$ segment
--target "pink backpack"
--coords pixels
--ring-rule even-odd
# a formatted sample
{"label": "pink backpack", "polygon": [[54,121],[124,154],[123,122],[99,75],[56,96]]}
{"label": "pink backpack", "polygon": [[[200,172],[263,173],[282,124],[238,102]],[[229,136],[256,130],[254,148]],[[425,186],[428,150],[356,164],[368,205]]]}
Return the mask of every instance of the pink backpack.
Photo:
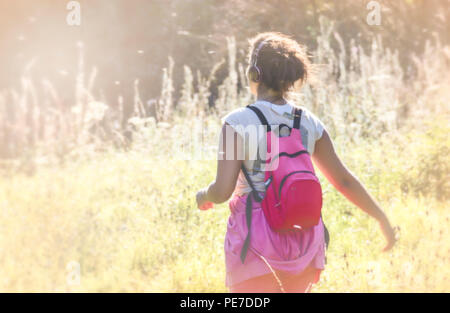
{"label": "pink backpack", "polygon": [[[244,262],[250,241],[250,231],[252,211],[252,197],[261,204],[267,222],[274,231],[283,232],[307,229],[318,224],[321,218],[322,200],[322,191],[320,183],[315,173],[311,158],[308,152],[302,144],[300,125],[302,110],[295,107],[293,129],[283,124],[278,126],[280,132],[282,127],[287,127],[290,131],[289,136],[281,137],[274,133],[262,112],[254,106],[246,106],[255,112],[263,125],[267,128],[267,157],[264,162],[268,165],[265,174],[265,194],[263,199],[255,188],[244,165],[242,165],[243,172],[252,190],[247,198],[246,209],[246,214],[248,233],[241,252],[241,260]],[[279,147],[272,152],[272,147]]]}

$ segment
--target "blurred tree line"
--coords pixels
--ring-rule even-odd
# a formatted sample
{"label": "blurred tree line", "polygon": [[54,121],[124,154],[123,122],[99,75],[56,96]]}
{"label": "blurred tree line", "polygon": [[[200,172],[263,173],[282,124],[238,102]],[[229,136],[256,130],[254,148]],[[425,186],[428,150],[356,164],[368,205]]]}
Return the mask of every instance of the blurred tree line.
{"label": "blurred tree line", "polygon": [[[68,26],[66,21],[68,1],[36,0],[0,0],[0,90],[20,87],[20,77],[25,74],[39,81],[45,79],[52,81],[58,91],[63,90],[63,100],[70,104],[76,82],[76,72],[83,68],[87,75],[96,75],[94,91],[110,105],[115,105],[118,96],[122,95],[125,103],[131,103],[135,80],[139,79],[139,92],[143,100],[156,99],[160,95],[162,69],[168,66],[168,56],[172,57],[175,63],[173,74],[175,98],[179,96],[179,88],[183,82],[183,64],[208,76],[214,65],[227,57],[226,37],[232,36],[236,38],[238,62],[245,62],[248,47],[247,39],[260,31],[278,31],[289,34],[314,51],[317,36],[320,32],[319,16],[323,16],[335,24],[335,28],[342,38],[344,46],[349,47],[350,40],[355,40],[364,47],[370,44],[375,36],[380,36],[385,47],[399,51],[404,68],[408,68],[409,56],[412,52],[419,55],[426,41],[439,39],[443,44],[449,43],[449,31],[450,0],[415,0],[377,1],[381,8],[381,25],[370,26],[366,21],[369,0],[273,0],[269,1],[253,0],[132,0],[79,0],[81,7],[81,26]],[[211,85],[212,101],[218,85],[227,75],[227,66],[225,62],[217,68],[215,82]],[[331,47],[338,49],[339,41],[330,42]],[[81,64],[80,53],[84,56]],[[90,72],[95,66],[96,72]]]}

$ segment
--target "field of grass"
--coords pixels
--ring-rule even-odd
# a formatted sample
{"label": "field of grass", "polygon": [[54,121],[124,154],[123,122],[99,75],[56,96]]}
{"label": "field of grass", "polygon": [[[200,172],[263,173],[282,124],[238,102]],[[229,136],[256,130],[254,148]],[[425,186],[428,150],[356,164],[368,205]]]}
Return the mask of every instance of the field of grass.
{"label": "field of grass", "polygon": [[[132,116],[125,118],[123,104],[113,108],[95,96],[95,70],[88,76],[81,59],[74,103],[63,104],[59,95],[66,91],[53,88],[50,82],[40,85],[24,76],[22,89],[0,91],[0,226],[0,291],[177,292],[225,292],[224,239],[229,211],[226,202],[205,213],[195,207],[195,193],[214,179],[216,168],[214,149],[217,145],[221,117],[231,109],[250,103],[251,97],[247,89],[237,89],[238,81],[245,82],[244,64],[236,63],[236,42],[231,36],[227,39],[229,75],[219,87],[215,107],[208,107],[209,88],[216,68],[208,78],[185,66],[181,98],[174,101],[172,77],[173,59],[164,71],[161,96],[155,103],[156,116],[147,116],[136,82]],[[376,222],[360,211],[335,190],[319,172],[324,192],[323,217],[332,238],[327,254],[328,264],[313,292],[450,292],[450,154],[449,121],[450,47],[441,45],[438,40],[426,44],[421,55],[400,56],[387,48],[376,37],[368,52],[352,41],[349,55],[331,24],[323,24],[313,62],[320,65],[315,86],[306,85],[300,94],[293,94],[293,100],[308,108],[322,120],[334,141],[338,154],[350,170],[363,182],[398,230],[399,239],[392,251],[383,254],[384,239]],[[407,71],[400,66],[400,58],[412,58],[414,66]],[[340,52],[332,49],[330,44],[335,39],[340,46]],[[204,148],[205,155],[189,155]]]}
{"label": "field of grass", "polygon": [[[197,190],[211,181],[215,174],[215,161],[190,161],[144,152],[109,153],[105,152],[91,159],[68,162],[63,166],[38,168],[34,175],[6,174],[0,178],[0,256],[0,291],[87,291],[226,292],[223,244],[229,210],[226,204],[218,205],[212,210],[203,213],[195,207],[194,195]],[[450,286],[450,213],[448,209],[449,149],[448,127],[439,127],[429,123],[426,132],[400,132],[385,139],[354,145],[335,140],[336,149],[350,169],[359,177],[379,202],[399,231],[399,240],[392,252],[382,253],[383,239],[376,223],[358,210],[339,194],[320,176],[324,189],[324,219],[331,233],[331,244],[327,254],[328,263],[315,292],[368,292],[399,291],[450,292]],[[72,280],[74,264],[79,264],[80,280]],[[434,193],[440,185],[441,194]]]}

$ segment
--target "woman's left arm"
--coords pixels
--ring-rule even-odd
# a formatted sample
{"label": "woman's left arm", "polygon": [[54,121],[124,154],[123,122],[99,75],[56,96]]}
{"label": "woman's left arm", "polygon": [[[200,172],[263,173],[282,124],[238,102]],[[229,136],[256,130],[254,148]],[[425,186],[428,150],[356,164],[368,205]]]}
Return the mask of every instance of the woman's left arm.
{"label": "woman's left arm", "polygon": [[243,141],[240,135],[229,125],[225,123],[222,128],[220,139],[217,168],[216,179],[207,187],[198,192],[196,198],[198,207],[201,208],[206,204],[211,203],[221,203],[227,201],[234,191],[242,163],[243,155]]}

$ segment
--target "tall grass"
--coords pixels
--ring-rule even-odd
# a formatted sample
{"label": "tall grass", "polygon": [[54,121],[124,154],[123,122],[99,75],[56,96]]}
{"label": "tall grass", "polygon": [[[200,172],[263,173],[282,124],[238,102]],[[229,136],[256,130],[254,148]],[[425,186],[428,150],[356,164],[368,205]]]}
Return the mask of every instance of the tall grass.
{"label": "tall grass", "polygon": [[[252,98],[247,88],[239,87],[246,86],[245,65],[236,62],[236,43],[234,37],[227,37],[228,55],[228,75],[218,89],[218,95],[214,107],[210,107],[210,88],[215,78],[215,72],[222,62],[213,67],[210,74],[206,77],[184,65],[184,82],[179,100],[174,98],[173,78],[174,59],[168,58],[168,67],[163,69],[161,95],[157,101],[146,103],[139,96],[140,82],[135,82],[133,103],[124,103],[124,99],[119,98],[119,106],[112,106],[95,96],[95,80],[99,74],[94,67],[88,74],[85,70],[83,44],[78,44],[79,60],[74,97],[62,97],[47,79],[36,83],[30,77],[32,61],[22,79],[21,90],[4,90],[0,92],[0,137],[2,141],[0,156],[2,160],[32,159],[37,162],[49,161],[50,155],[60,160],[71,154],[79,155],[78,149],[88,147],[95,150],[111,147],[128,147],[137,123],[154,126],[158,123],[190,123],[190,119],[219,118],[232,109],[249,103]],[[437,37],[427,42],[424,54],[419,56],[413,54],[399,56],[397,52],[384,47],[379,37],[374,39],[368,52],[353,40],[347,48],[331,22],[322,18],[320,22],[321,31],[317,39],[317,50],[312,53],[317,69],[313,85],[307,84],[300,92],[293,92],[290,97],[296,102],[309,108],[321,118],[334,137],[342,136],[356,142],[373,138],[396,131],[404,124],[422,124],[422,115],[448,114],[448,90],[442,87],[450,83],[448,68],[450,48],[442,45]],[[399,58],[412,58],[416,67],[405,70],[400,65]],[[339,47],[338,51],[331,48],[334,43]],[[146,139],[151,142],[158,138],[153,137]]]}
{"label": "tall grass", "polygon": [[[154,157],[149,153],[137,152],[103,153],[90,160],[76,161],[54,168],[38,168],[35,175],[18,174],[0,180],[1,217],[0,221],[1,273],[0,291],[106,291],[209,292],[226,291],[224,284],[225,273],[223,248],[228,212],[227,204],[217,205],[212,211],[202,212],[195,208],[194,192],[214,178],[215,161],[188,161]],[[384,242],[377,224],[355,208],[339,194],[320,176],[324,190],[324,219],[331,233],[331,244],[327,254],[328,262],[321,281],[314,290],[320,292],[449,291],[449,263],[450,259],[448,195],[448,187],[442,200],[434,197],[439,181],[422,179],[421,184],[429,183],[431,192],[415,192],[418,176],[409,169],[416,168],[422,149],[429,149],[431,160],[449,143],[438,139],[449,132],[448,127],[423,136],[418,131],[410,135],[417,139],[415,144],[393,138],[355,146],[346,153],[340,153],[346,163],[374,195],[399,231],[399,240],[393,251],[386,254],[380,252]],[[71,262],[79,262],[81,270],[80,285],[68,284]],[[450,161],[447,153],[438,165],[443,171]]]}
{"label": "tall grass", "polygon": [[[7,90],[0,93],[0,133],[2,162],[0,183],[0,291],[226,291],[223,248],[228,212],[226,204],[218,205],[212,211],[201,212],[195,208],[194,193],[213,179],[215,172],[215,160],[196,160],[185,155],[196,151],[173,148],[197,142],[202,149],[213,151],[217,143],[221,117],[231,109],[248,104],[252,99],[247,89],[237,87],[245,79],[244,65],[236,62],[236,44],[233,38],[227,38],[229,77],[219,87],[219,96],[214,107],[209,106],[209,89],[219,64],[207,76],[184,66],[185,81],[178,102],[174,97],[172,78],[174,62],[171,58],[164,73],[160,100],[147,104],[140,98],[138,81],[134,87],[134,103],[130,115],[126,116],[123,103],[115,108],[94,97],[96,70],[85,72],[81,45],[79,69],[74,103],[65,103],[49,82],[36,83],[24,76],[21,90]],[[383,239],[375,222],[359,211],[346,200],[320,175],[324,190],[324,219],[332,234],[327,267],[315,292],[355,291],[368,292],[391,291],[450,291],[449,193],[449,125],[448,121],[449,47],[441,46],[438,40],[429,43],[423,55],[400,56],[384,47],[377,37],[367,52],[355,42],[346,48],[331,23],[323,20],[314,61],[320,65],[316,84],[304,86],[302,93],[292,93],[291,98],[317,114],[333,136],[338,153],[346,164],[364,183],[399,229],[400,238],[395,249],[385,255],[380,252]],[[399,58],[414,57],[416,67],[407,72],[399,66]],[[74,285],[70,279],[72,262],[80,265],[80,282]],[[335,53],[329,44],[335,40],[341,49]]]}

